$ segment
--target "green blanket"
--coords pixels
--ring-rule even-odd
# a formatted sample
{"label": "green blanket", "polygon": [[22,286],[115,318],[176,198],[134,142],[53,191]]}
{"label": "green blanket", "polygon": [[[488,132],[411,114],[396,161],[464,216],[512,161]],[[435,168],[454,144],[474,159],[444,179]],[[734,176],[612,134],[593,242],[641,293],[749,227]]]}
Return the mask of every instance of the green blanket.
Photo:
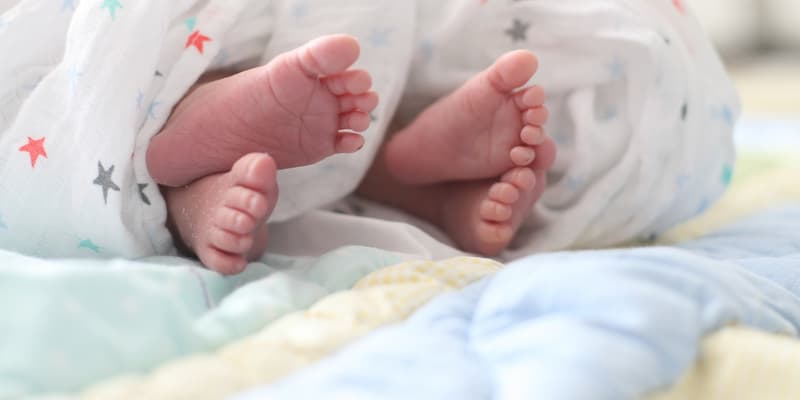
{"label": "green blanket", "polygon": [[0,399],[9,399],[38,393],[58,391],[73,392],[93,382],[125,372],[144,372],[169,359],[210,350],[253,333],[286,313],[305,308],[327,294],[349,288],[360,278],[378,269],[401,261],[401,255],[371,249],[354,247],[341,249],[318,259],[289,258],[269,256],[240,276],[225,278],[184,259],[160,257],[138,261],[109,261],[41,260],[0,251]]}

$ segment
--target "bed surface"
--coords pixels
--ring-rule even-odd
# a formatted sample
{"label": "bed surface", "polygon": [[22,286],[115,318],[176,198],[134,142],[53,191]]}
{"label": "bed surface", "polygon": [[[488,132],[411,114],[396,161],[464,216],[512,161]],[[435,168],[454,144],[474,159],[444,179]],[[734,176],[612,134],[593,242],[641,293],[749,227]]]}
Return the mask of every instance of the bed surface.
{"label": "bed surface", "polygon": [[[304,398],[308,396],[413,394],[417,398],[471,398],[491,390],[528,390],[541,396],[569,387],[576,395],[591,390],[610,395],[644,394],[667,389],[682,375],[681,383],[662,398],[709,398],[700,394],[719,394],[729,380],[744,376],[731,373],[744,361],[770,368],[788,368],[775,355],[798,351],[796,340],[751,331],[748,327],[795,334],[800,314],[793,272],[800,263],[800,191],[795,183],[800,181],[800,122],[744,121],[737,136],[742,157],[730,193],[714,209],[653,242],[638,248],[540,255],[504,267],[492,261],[460,257],[437,263],[412,260],[430,257],[444,260],[448,248],[429,245],[435,240],[407,226],[409,241],[401,245],[339,248],[320,257],[270,255],[240,276],[226,279],[178,258],[154,258],[136,261],[46,261],[0,252],[0,338],[0,398],[63,393],[49,398],[218,398],[277,381],[241,398]],[[770,342],[772,359],[742,352],[720,350],[760,341]],[[514,334],[537,337],[540,348],[525,352]],[[774,373],[759,381],[782,389],[789,374]],[[543,321],[540,306],[561,312],[561,324]],[[698,316],[685,323],[651,320],[653,315]],[[669,293],[687,309],[676,313],[676,303],[651,296],[652,292]],[[619,301],[619,282],[629,282],[630,295]],[[667,326],[674,335],[660,335],[651,328]],[[686,372],[701,355],[706,356],[693,373]],[[470,395],[466,397],[434,397],[444,393]],[[719,329],[734,322],[739,327]]]}

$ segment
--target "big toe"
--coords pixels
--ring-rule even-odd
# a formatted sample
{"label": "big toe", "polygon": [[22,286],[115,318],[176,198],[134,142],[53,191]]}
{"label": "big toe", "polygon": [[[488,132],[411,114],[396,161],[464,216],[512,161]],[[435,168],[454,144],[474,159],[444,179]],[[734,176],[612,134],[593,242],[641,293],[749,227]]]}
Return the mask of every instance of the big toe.
{"label": "big toe", "polygon": [[339,73],[344,71],[355,63],[360,54],[360,47],[357,39],[348,35],[339,34],[321,37],[313,40],[300,49],[299,57],[300,63],[309,75],[330,75]]}
{"label": "big toe", "polygon": [[538,60],[534,54],[525,50],[518,50],[507,53],[499,58],[487,71],[487,77],[489,81],[498,91],[505,92],[509,92],[526,84],[532,77],[535,73],[538,67]]}
{"label": "big toe", "polygon": [[501,181],[512,185],[519,190],[523,192],[531,190],[535,187],[537,178],[533,170],[526,167],[518,167],[509,171],[501,177]]}

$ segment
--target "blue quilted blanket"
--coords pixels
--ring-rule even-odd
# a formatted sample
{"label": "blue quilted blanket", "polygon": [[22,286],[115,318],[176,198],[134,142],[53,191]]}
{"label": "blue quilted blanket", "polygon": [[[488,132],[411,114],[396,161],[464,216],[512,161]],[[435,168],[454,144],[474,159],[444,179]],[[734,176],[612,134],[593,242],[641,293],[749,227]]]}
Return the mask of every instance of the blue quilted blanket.
{"label": "blue quilted blanket", "polygon": [[702,338],[728,324],[738,324],[796,336],[800,327],[800,204],[750,218],[714,235],[676,247],[632,249],[551,254],[530,257],[509,265],[504,271],[461,292],[442,296],[404,323],[378,331],[339,354],[277,384],[239,395],[238,399],[537,399],[632,399],[669,386],[694,362]]}

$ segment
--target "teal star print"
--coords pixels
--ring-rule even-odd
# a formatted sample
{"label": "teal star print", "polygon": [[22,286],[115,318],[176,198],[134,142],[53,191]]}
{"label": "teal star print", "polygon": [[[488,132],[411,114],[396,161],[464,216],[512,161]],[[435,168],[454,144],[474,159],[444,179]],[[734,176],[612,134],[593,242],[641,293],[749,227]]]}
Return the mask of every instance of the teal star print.
{"label": "teal star print", "polygon": [[123,8],[123,7],[119,0],[103,0],[103,3],[101,7],[103,9],[108,9],[108,10],[113,21],[116,17],[116,13],[118,8]]}
{"label": "teal star print", "polygon": [[732,167],[728,165],[727,165],[723,167],[722,177],[722,181],[725,186],[729,186],[731,183],[733,179],[734,172]]}
{"label": "teal star print", "polygon": [[102,249],[90,240],[89,239],[85,239],[80,241],[78,248],[83,249],[87,249],[91,251],[96,253],[100,253],[101,250]]}
{"label": "teal star print", "polygon": [[187,18],[184,23],[185,23],[185,25],[188,29],[191,32],[195,30],[196,22],[197,22],[197,18],[193,16],[194,17]]}

